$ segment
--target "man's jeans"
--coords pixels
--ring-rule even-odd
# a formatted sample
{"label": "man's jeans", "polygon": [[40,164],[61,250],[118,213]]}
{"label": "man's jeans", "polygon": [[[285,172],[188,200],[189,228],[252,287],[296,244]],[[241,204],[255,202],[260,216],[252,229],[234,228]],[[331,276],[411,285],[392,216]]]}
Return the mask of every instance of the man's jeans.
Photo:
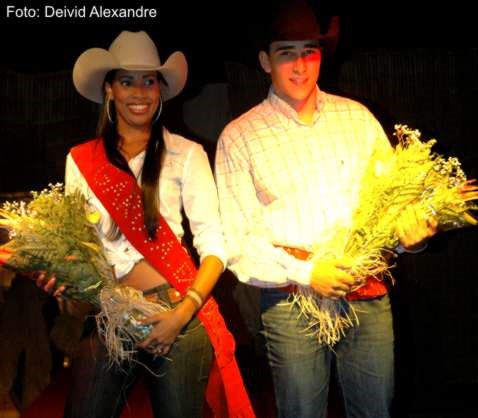
{"label": "man's jeans", "polygon": [[65,409],[65,418],[116,418],[120,416],[136,377],[140,362],[149,368],[146,372],[147,384],[155,418],[198,418],[202,416],[205,389],[212,360],[212,348],[204,328],[198,319],[194,318],[189,324],[175,343],[166,358],[162,357],[156,358],[142,350],[136,361],[122,364],[123,370],[116,366],[108,368],[105,348],[95,333],[81,342],[81,354],[74,361],[73,384]]}
{"label": "man's jeans", "polygon": [[390,414],[390,408],[394,387],[394,342],[392,317],[388,295],[375,299],[351,302],[359,318],[360,324],[349,330],[343,339],[331,349],[318,343],[306,330],[307,323],[300,316],[297,307],[292,305],[290,294],[271,289],[262,289],[261,304],[264,335],[266,339],[269,362],[272,371],[276,401],[280,418],[325,418],[327,414],[327,402],[331,367],[335,367],[338,383],[344,402],[346,418],[387,418]]}

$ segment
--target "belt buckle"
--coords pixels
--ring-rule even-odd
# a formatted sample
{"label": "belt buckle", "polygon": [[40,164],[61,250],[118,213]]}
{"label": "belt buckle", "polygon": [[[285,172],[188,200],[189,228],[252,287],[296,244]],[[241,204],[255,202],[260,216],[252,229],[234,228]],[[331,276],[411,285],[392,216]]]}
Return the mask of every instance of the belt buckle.
{"label": "belt buckle", "polygon": [[166,289],[162,289],[160,288],[156,291],[152,291],[151,293],[143,294],[143,296],[147,301],[155,303],[159,303],[164,302],[168,303],[172,305],[179,303],[182,299],[181,293],[171,286]]}
{"label": "belt buckle", "polygon": [[157,303],[159,299],[157,293],[155,292],[144,295],[143,294],[144,299],[150,302]]}
{"label": "belt buckle", "polygon": [[174,288],[172,287],[167,289],[167,292],[170,303],[174,304],[180,302],[182,299],[181,293],[177,290]]}

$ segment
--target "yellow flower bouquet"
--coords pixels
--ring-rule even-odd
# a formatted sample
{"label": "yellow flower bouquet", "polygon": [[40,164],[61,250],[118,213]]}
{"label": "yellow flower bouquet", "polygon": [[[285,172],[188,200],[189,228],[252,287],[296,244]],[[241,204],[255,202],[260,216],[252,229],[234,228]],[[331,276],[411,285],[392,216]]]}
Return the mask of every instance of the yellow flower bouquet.
{"label": "yellow flower bouquet", "polygon": [[104,254],[102,244],[96,232],[96,225],[99,220],[99,214],[90,208],[83,195],[78,192],[66,195],[60,183],[40,192],[32,192],[32,199],[28,202],[6,202],[0,210],[0,227],[6,228],[9,232],[10,241],[0,247],[0,267],[23,273],[42,271],[46,273],[47,277],[55,275],[57,284],[66,286],[62,297],[90,303],[100,312],[96,315],[99,335],[103,338],[112,362],[119,362],[130,358],[136,350],[135,344],[145,338],[151,330],[151,325],[142,325],[140,320],[157,312],[167,309],[167,307],[144,299],[142,293],[136,289],[118,284],[114,277],[113,271]]}
{"label": "yellow flower bouquet", "polygon": [[[395,125],[395,134],[399,141],[391,158],[377,174],[376,162],[372,161],[363,179],[359,200],[359,205],[354,214],[352,228],[346,231],[339,231],[330,246],[322,245],[315,250],[313,258],[349,256],[353,263],[351,271],[354,276],[359,278],[391,276],[389,258],[395,255],[399,241],[396,235],[396,220],[407,207],[413,204],[424,216],[437,220],[439,230],[443,231],[477,224],[478,222],[472,211],[477,210],[478,188],[474,180],[468,180],[457,158],[447,158],[431,151],[436,140],[432,139],[425,142],[420,141],[421,133],[404,125]],[[296,301],[310,324],[310,331],[316,334],[320,343],[332,345],[339,341],[347,329],[358,322],[355,312],[342,301],[335,301],[321,297],[310,288],[301,287],[296,297]],[[330,254],[328,248],[342,248],[341,254]]]}

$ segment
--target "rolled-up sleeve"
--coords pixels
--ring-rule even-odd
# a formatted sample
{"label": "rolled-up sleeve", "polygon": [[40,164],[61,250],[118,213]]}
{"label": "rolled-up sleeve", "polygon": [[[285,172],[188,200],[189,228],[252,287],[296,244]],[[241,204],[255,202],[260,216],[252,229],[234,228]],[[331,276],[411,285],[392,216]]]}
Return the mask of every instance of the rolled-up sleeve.
{"label": "rolled-up sleeve", "polygon": [[251,178],[248,158],[244,153],[244,148],[237,145],[238,141],[223,133],[219,140],[216,155],[215,173],[220,200],[221,214],[229,259],[229,267],[240,281],[261,287],[273,287],[293,283],[309,285],[312,266],[312,262],[299,260],[289,254],[284,250],[273,245],[271,238],[271,234],[264,221],[263,214],[263,209],[257,198],[257,192]]}

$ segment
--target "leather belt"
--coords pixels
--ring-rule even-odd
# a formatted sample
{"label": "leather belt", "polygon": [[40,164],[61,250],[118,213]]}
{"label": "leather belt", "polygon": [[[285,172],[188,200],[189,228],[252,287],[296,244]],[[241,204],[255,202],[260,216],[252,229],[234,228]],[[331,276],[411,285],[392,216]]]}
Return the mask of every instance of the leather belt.
{"label": "leather belt", "polygon": [[171,308],[176,306],[182,301],[182,297],[180,293],[168,283],[165,283],[143,292],[144,298],[151,302],[156,302],[154,303],[162,302],[166,302]]}
{"label": "leather belt", "polygon": [[293,293],[297,291],[297,286],[298,285],[291,284],[281,287],[275,287],[261,288],[261,291],[266,292],[280,292]]}
{"label": "leather belt", "polygon": [[[366,278],[365,284],[352,292],[346,295],[346,299],[350,301],[376,298],[384,295],[388,293],[388,290],[384,280],[373,276],[370,276]],[[274,246],[284,249],[289,254],[300,260],[309,260],[313,254],[308,251],[299,248],[276,245]],[[294,285],[290,285],[283,287],[274,289],[278,291],[292,292],[298,287]]]}

